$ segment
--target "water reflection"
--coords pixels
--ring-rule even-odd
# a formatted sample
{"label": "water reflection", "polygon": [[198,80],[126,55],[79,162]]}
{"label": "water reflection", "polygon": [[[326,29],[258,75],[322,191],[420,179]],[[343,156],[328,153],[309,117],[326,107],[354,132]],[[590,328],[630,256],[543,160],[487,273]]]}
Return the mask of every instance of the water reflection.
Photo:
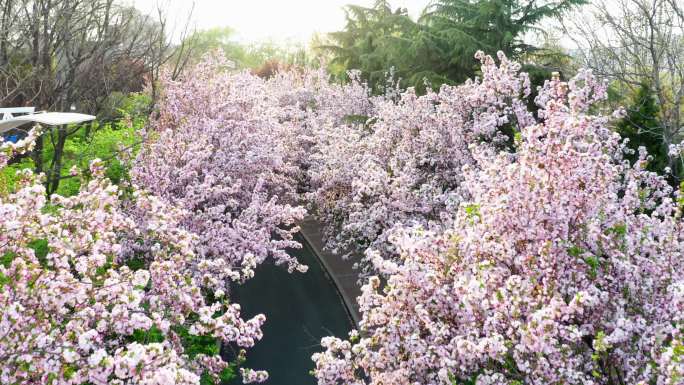
{"label": "water reflection", "polygon": [[313,369],[312,354],[320,350],[320,337],[331,335],[345,338],[352,326],[348,313],[335,287],[321,266],[312,250],[303,238],[299,236],[298,240],[304,247],[290,252],[310,268],[306,274],[297,273],[289,274],[284,267],[265,264],[258,267],[254,277],[243,285],[235,287],[231,295],[242,307],[243,318],[248,318],[260,313],[266,314],[267,320],[263,328],[264,338],[248,351],[246,367],[268,370],[270,377],[266,384],[271,385],[314,385],[317,381],[308,373]]}

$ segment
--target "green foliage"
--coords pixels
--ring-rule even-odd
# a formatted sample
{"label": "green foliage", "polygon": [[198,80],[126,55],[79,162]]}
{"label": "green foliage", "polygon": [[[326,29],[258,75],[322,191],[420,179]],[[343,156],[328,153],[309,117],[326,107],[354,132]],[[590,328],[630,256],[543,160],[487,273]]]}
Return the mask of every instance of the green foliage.
{"label": "green foliage", "polygon": [[74,376],[78,369],[77,367],[72,365],[69,365],[64,368],[64,378],[69,379],[73,377]]}
{"label": "green foliage", "polygon": [[342,118],[343,122],[347,124],[356,125],[364,125],[370,118],[369,116],[365,115],[347,115]]}
{"label": "green foliage", "polygon": [[[201,354],[209,356],[219,355],[221,346],[218,338],[204,335],[200,336],[190,334],[188,328],[184,326],[173,327],[173,330],[180,338],[185,353],[192,359]],[[207,385],[213,385],[226,384],[236,378],[236,368],[243,358],[238,357],[237,361],[233,363],[219,374],[218,379],[218,383],[209,372],[204,372],[201,376],[200,384]],[[142,344],[155,343],[160,343],[164,341],[165,337],[161,330],[155,326],[147,330],[139,329],[134,331],[132,335],[127,338],[131,342],[137,342]],[[134,260],[130,264],[137,265],[144,262],[141,260]],[[192,313],[189,318],[196,320],[197,315]],[[0,278],[0,288],[1,286],[1,276]]]}
{"label": "green foliage", "polygon": [[17,163],[8,166],[0,170],[0,198],[16,190],[17,172],[21,170],[33,167],[33,162],[28,158],[24,158]]}
{"label": "green foliage", "polygon": [[[226,384],[237,377],[235,372],[235,368],[232,366],[223,370],[219,375],[219,384]],[[203,373],[200,379],[200,385],[218,385],[208,373]]]}
{"label": "green foliage", "polygon": [[470,204],[465,206],[465,210],[468,217],[468,218],[472,219],[476,217],[480,218],[480,206],[476,204]]}
{"label": "green foliage", "polygon": [[345,6],[346,20],[345,30],[330,33],[331,44],[319,45],[317,49],[330,52],[333,56],[331,63],[332,67],[338,69],[337,76],[342,79],[346,78],[346,71],[352,69],[358,69],[376,93],[381,93],[390,69],[394,71],[394,75],[405,82],[416,71],[418,56],[415,51],[416,38],[419,34],[419,25],[410,19],[406,9],[401,9],[392,10],[388,1],[379,0],[370,8],[353,5]]}
{"label": "green foliage", "polygon": [[598,269],[600,264],[598,258],[597,258],[593,256],[589,256],[584,259],[584,260],[586,264],[590,267],[589,275],[592,280],[596,279],[598,274]]}
{"label": "green foliage", "polygon": [[[547,18],[561,17],[564,12],[587,0],[556,0],[540,4],[532,0],[436,0],[426,8],[418,21],[411,20],[406,9],[392,9],[387,0],[377,0],[373,7],[349,6],[345,7],[347,22],[344,30],[329,34],[332,44],[321,45],[317,48],[331,52],[334,58],[331,64],[338,69],[338,75],[343,76],[347,70],[358,69],[376,93],[383,91],[383,84],[391,68],[403,87],[412,86],[422,93],[427,85],[437,89],[442,84],[455,84],[475,76],[479,67],[474,55],[479,49],[491,55],[501,50],[510,58],[520,59],[540,50],[523,42],[523,36],[528,32],[535,29],[539,22]],[[535,58],[535,64],[548,61],[561,62],[567,59],[553,50],[546,50]],[[548,78],[548,67],[540,67],[539,79]]]}
{"label": "green foliage", "polygon": [[7,252],[9,253],[6,253],[0,257],[0,264],[1,264],[6,268],[8,268],[16,256],[16,254],[11,252]]}
{"label": "green foliage", "polygon": [[[191,359],[200,354],[211,356],[220,354],[220,343],[217,338],[209,336],[203,336],[191,335],[186,327],[178,327],[173,329],[179,336],[185,352]],[[202,374],[200,383],[203,385],[215,385],[228,383],[232,379],[236,378],[236,367],[240,362],[242,358],[238,358],[237,362],[222,371],[219,376],[219,382],[217,383],[208,372]]]}
{"label": "green foliage", "polygon": [[153,103],[151,96],[145,93],[131,93],[126,95],[118,92],[113,92],[107,99],[108,105],[101,107],[102,111],[98,116],[98,120],[102,122],[105,121],[110,122],[125,119],[130,119],[133,126],[138,127],[145,124]]}
{"label": "green foliage", "polygon": [[11,279],[2,273],[0,271],[0,290],[4,288],[4,286],[10,283]]}
{"label": "green foliage", "polygon": [[155,343],[160,343],[164,341],[164,337],[161,331],[156,326],[152,326],[149,330],[143,330],[139,329],[134,331],[134,332],[131,336],[131,342],[137,342],[142,344]]}
{"label": "green foliage", "polygon": [[618,236],[620,238],[624,238],[626,235],[627,231],[627,227],[626,225],[621,223],[622,224],[617,224],[610,228],[605,232],[608,234],[614,234]]}
{"label": "green foliage", "polygon": [[[191,359],[200,354],[210,356],[214,356],[220,354],[220,343],[219,339],[209,336],[199,336],[190,334],[188,328],[182,326],[174,327],[173,331],[179,336],[185,352]],[[162,343],[165,339],[163,333],[155,325],[148,330],[136,329],[129,338],[130,342],[136,342],[144,344],[153,343]],[[238,358],[238,360],[219,374],[218,382],[207,372],[202,373],[200,384],[207,385],[216,385],[229,383],[232,379],[236,378],[236,368],[242,358]],[[196,318],[198,315],[191,315],[190,318]]]}
{"label": "green foliage", "polygon": [[428,7],[423,20],[431,26],[432,33],[446,51],[446,56],[451,58],[451,65],[462,70],[461,76],[471,73],[477,64],[472,58],[477,49],[492,53],[502,51],[510,58],[517,58],[536,49],[523,41],[524,34],[532,30],[544,19],[560,16],[574,5],[583,4],[585,0],[559,0],[540,3],[530,0],[437,0]]}
{"label": "green foliage", "polygon": [[195,335],[190,334],[187,328],[183,327],[179,327],[173,330],[180,336],[186,354],[188,354],[190,358],[194,358],[199,354],[210,356],[218,355],[220,352],[220,344],[217,338],[209,336]]}
{"label": "green foliage", "polygon": [[127,260],[125,264],[132,270],[135,271],[145,268],[145,264],[147,262],[142,258],[132,258]]}
{"label": "green foliage", "polygon": [[663,140],[663,126],[659,120],[659,116],[660,110],[652,89],[649,84],[644,83],[639,87],[627,112],[627,116],[617,125],[617,130],[623,138],[629,139],[628,146],[635,151],[635,154],[629,155],[628,158],[633,161],[637,160],[639,147],[643,146],[654,159],[648,163],[647,169],[651,171],[662,173],[665,168],[668,164],[668,150],[666,145]]}
{"label": "green foliage", "polygon": [[[91,127],[82,127],[73,135],[68,138],[64,148],[62,174],[64,176],[73,165],[83,172],[87,170],[91,161],[95,159],[106,160],[106,177],[117,184],[128,175],[125,165],[116,156],[121,147],[132,147],[138,140],[135,128],[118,122],[101,124],[95,121]],[[68,178],[61,181],[57,194],[68,196],[78,193],[81,181],[79,178]],[[44,157],[46,164],[54,157],[54,148],[48,140],[44,153]]]}
{"label": "green foliage", "polygon": [[47,383],[48,385],[52,385],[57,378],[57,374],[55,373],[49,373],[47,379]]}
{"label": "green foliage", "polygon": [[477,384],[477,380],[480,375],[480,373],[473,374],[470,378],[460,379],[450,373],[448,377],[451,385],[475,385]]}
{"label": "green foliage", "polygon": [[28,245],[34,252],[37,258],[40,262],[43,267],[46,267],[46,257],[49,252],[49,247],[47,239],[38,239],[29,243]]}
{"label": "green foliage", "polygon": [[581,248],[575,245],[574,245],[567,249],[568,254],[573,257],[575,258],[579,258],[581,255],[585,253],[585,251]]}

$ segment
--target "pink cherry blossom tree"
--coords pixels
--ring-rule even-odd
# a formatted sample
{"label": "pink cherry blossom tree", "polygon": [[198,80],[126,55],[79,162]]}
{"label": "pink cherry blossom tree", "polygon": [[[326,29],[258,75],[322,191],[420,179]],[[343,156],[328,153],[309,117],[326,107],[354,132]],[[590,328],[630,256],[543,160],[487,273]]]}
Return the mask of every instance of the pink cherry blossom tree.
{"label": "pink cherry blossom tree", "polygon": [[146,133],[148,141],[139,154],[132,171],[133,182],[157,195],[166,201],[183,209],[188,214],[180,221],[183,227],[199,236],[198,253],[202,260],[203,284],[214,289],[225,287],[230,281],[243,281],[253,276],[255,267],[269,257],[277,264],[286,264],[289,271],[307,269],[286,253],[286,248],[301,246],[292,238],[298,228],[293,224],[304,216],[305,210],[297,205],[296,193],[298,169],[285,139],[289,137],[288,126],[280,121],[282,111],[277,95],[272,92],[264,80],[247,73],[234,73],[226,70],[224,57],[208,57],[178,82],[164,77],[162,84],[163,93],[158,109]]}
{"label": "pink cherry blossom tree", "polygon": [[[538,124],[525,119],[512,150],[500,150],[486,143],[470,145],[471,161],[462,165],[460,185],[464,199],[452,208],[453,221],[446,231],[431,231],[420,225],[402,227],[388,237],[400,258],[386,259],[381,250],[368,252],[374,268],[385,278],[371,277],[359,299],[363,320],[347,341],[331,337],[322,339],[324,351],[313,356],[319,385],[346,384],[680,384],[683,377],[684,229],[680,199],[662,178],[645,170],[646,154],[633,166],[622,157],[626,147],[609,127],[609,118],[597,110],[596,101],[605,98],[605,87],[588,72],[583,72],[567,83],[554,78],[543,87],[537,100],[541,108]],[[487,94],[474,93],[471,100],[486,106]],[[431,120],[417,127],[425,131]]]}
{"label": "pink cherry blossom tree", "polygon": [[[240,308],[218,292],[215,300],[207,301],[196,273],[195,236],[178,227],[178,219],[183,213],[144,191],[124,196],[120,190],[103,177],[103,165],[97,161],[91,165],[92,178],[82,188],[78,195],[68,198],[55,195],[48,201],[39,179],[28,170],[22,171],[16,191],[0,198],[0,345],[0,382],[8,384],[199,384],[202,375],[216,378],[231,365],[216,354],[188,354],[183,335],[205,336],[221,343],[247,348],[261,338],[261,326],[265,319],[262,314],[246,321],[240,317]],[[14,144],[0,141],[0,169],[4,168],[11,157],[30,149],[39,132],[35,128],[24,141]],[[134,268],[122,263],[122,255],[130,240],[154,245],[146,251],[145,264]],[[268,377],[265,372],[241,369],[245,382],[263,381]],[[129,209],[146,214],[138,224],[134,221]]]}
{"label": "pink cherry blossom tree", "polygon": [[399,93],[393,88],[385,95],[368,99],[373,107],[367,109],[369,115],[363,123],[320,128],[318,142],[309,175],[315,189],[310,197],[318,217],[324,223],[328,247],[337,251],[363,252],[370,247],[390,258],[397,251],[388,240],[394,227],[419,224],[427,228],[440,228],[443,223],[449,223],[453,211],[469,193],[460,187],[463,181],[462,166],[476,164],[471,145],[479,143],[492,148],[502,148],[510,138],[503,134],[506,129],[510,131],[535,122],[525,103],[530,91],[528,77],[520,72],[520,66],[502,56],[498,67],[491,57],[479,54],[478,58],[482,61],[482,77],[459,86],[444,86],[438,91],[419,96],[412,90]]}

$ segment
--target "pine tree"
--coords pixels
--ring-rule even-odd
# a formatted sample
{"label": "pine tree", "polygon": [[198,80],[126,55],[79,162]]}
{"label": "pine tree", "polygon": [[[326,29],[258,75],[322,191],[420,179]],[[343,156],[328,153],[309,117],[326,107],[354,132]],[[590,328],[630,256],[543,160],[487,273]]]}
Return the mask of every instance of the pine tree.
{"label": "pine tree", "polygon": [[524,55],[535,51],[537,47],[524,43],[523,38],[525,33],[535,29],[540,21],[547,18],[561,17],[563,13],[576,5],[584,4],[587,0],[554,0],[540,4],[535,0],[437,0],[425,10],[421,22],[429,27],[435,45],[440,46],[444,55],[444,62],[449,64],[440,70],[453,80],[462,81],[475,75],[478,63],[473,57],[475,52],[482,50],[492,55],[501,50],[510,58],[519,59]]}
{"label": "pine tree", "polygon": [[333,64],[343,72],[350,69],[359,69],[364,77],[377,92],[384,85],[387,72],[393,67],[395,76],[401,79],[401,87],[413,86],[420,92],[424,91],[426,82],[436,89],[442,84],[459,83],[476,75],[478,64],[473,55],[480,49],[492,55],[501,50],[509,57],[518,59],[538,49],[523,42],[523,34],[534,29],[541,20],[550,17],[558,17],[575,5],[583,3],[587,0],[554,0],[541,4],[534,0],[437,0],[425,9],[421,18],[416,22],[410,18],[406,9],[393,10],[387,0],[377,0],[373,7],[346,6],[347,22],[344,30],[329,34],[333,44],[318,47],[333,53]]}
{"label": "pine tree", "polygon": [[617,125],[617,130],[623,138],[629,139],[629,147],[636,153],[628,157],[633,161],[638,158],[638,147],[644,146],[653,159],[648,165],[649,170],[662,173],[668,164],[667,148],[663,141],[662,128],[658,118],[660,111],[655,99],[652,88],[649,84],[644,83],[638,89],[633,99],[633,103],[628,110],[627,116]]}
{"label": "pine tree", "polygon": [[332,66],[337,66],[343,70],[338,75],[344,78],[346,70],[355,69],[360,70],[363,76],[378,93],[385,82],[388,72],[393,68],[398,78],[403,76],[411,70],[407,65],[413,57],[410,53],[411,38],[415,35],[417,25],[409,17],[406,9],[400,8],[393,10],[387,0],[378,0],[371,8],[354,5],[345,6],[346,18],[346,25],[344,30],[331,33],[329,36],[333,44],[323,45],[316,48],[329,51],[333,54]]}

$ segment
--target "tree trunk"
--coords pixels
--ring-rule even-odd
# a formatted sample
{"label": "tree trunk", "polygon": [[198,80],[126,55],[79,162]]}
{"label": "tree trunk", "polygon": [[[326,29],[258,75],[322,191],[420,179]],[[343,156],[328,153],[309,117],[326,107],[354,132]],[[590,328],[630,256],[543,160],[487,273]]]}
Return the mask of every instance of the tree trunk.
{"label": "tree trunk", "polygon": [[46,182],[46,190],[48,197],[55,193],[59,187],[61,175],[63,152],[66,140],[68,135],[66,126],[61,126],[57,129],[58,135],[57,143],[55,144],[54,153],[50,169],[47,175]]}
{"label": "tree trunk", "polygon": [[43,156],[44,138],[42,134],[41,136],[36,139],[35,145],[31,155],[33,161],[35,166],[34,171],[37,175],[43,172]]}
{"label": "tree trunk", "polygon": [[12,17],[13,4],[13,0],[5,0],[3,10],[2,19],[0,23],[0,66],[5,66],[9,63],[8,46],[8,41],[9,27],[10,21]]}

